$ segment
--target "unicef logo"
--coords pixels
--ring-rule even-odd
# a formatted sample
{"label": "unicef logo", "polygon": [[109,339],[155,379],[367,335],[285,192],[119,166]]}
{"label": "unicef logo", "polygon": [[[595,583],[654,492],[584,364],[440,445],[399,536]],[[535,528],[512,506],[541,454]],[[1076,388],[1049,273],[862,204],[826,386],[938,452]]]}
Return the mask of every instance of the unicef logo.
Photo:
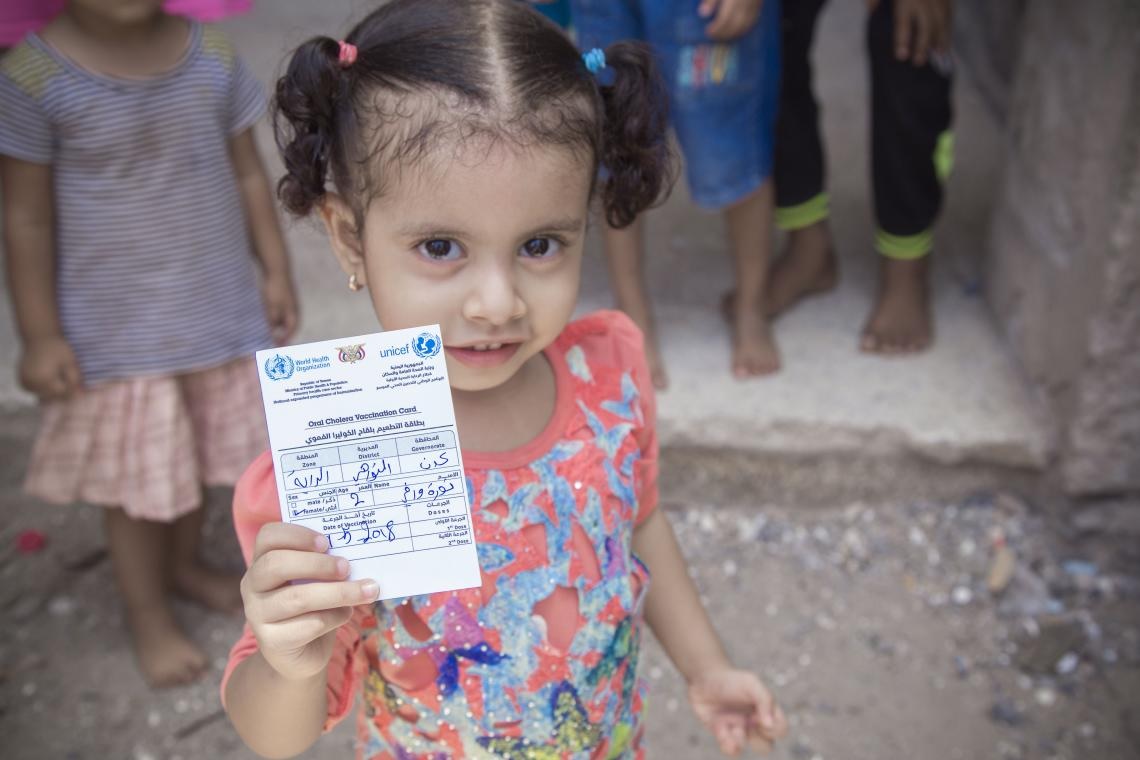
{"label": "unicef logo", "polygon": [[429,358],[438,354],[441,348],[441,340],[439,336],[426,332],[417,336],[414,340],[412,344],[413,351],[419,356],[423,358]]}
{"label": "unicef logo", "polygon": [[290,357],[279,354],[276,354],[265,361],[264,368],[267,378],[275,381],[288,379],[294,374],[294,362]]}

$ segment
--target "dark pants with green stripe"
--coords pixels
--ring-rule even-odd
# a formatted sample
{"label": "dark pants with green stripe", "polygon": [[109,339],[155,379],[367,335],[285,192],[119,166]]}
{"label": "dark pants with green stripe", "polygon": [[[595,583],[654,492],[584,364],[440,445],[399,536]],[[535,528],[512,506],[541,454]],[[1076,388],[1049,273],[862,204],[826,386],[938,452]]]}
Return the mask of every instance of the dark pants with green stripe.
{"label": "dark pants with green stripe", "polygon": [[[932,227],[942,202],[942,185],[952,164],[951,109],[951,67],[948,57],[934,55],[924,67],[894,58],[893,0],[882,0],[868,18],[867,37],[871,78],[872,175],[877,223],[875,246],[880,253],[895,258],[918,258],[929,252],[932,244]],[[818,106],[812,90],[810,54],[817,18],[825,0],[783,0],[783,64],[774,167],[778,225],[784,229],[799,229],[826,218],[829,212],[825,185],[825,167],[819,127]]]}

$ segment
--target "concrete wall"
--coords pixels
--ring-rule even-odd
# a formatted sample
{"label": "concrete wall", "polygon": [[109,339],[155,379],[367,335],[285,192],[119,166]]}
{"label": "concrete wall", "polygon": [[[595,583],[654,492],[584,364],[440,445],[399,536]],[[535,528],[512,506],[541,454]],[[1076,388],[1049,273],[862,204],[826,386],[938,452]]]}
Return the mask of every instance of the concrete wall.
{"label": "concrete wall", "polygon": [[992,218],[987,294],[1017,356],[1054,411],[1060,468],[1066,489],[1077,495],[1140,490],[1140,5],[1133,0],[1104,0],[1076,3],[1066,0],[1028,0],[1022,19],[1018,56],[1009,93],[1007,122],[1008,144],[1004,184]]}

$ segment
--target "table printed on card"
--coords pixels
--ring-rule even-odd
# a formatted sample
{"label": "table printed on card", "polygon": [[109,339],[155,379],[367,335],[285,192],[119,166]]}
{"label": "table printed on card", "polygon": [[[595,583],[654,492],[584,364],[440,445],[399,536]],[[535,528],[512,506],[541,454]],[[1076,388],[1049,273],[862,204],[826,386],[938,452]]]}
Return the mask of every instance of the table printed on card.
{"label": "table printed on card", "polygon": [[428,326],[259,351],[257,359],[283,521],[307,527],[326,536],[333,554],[350,560],[352,579],[374,578],[384,599],[475,587],[481,582],[463,466],[446,367],[438,326]]}

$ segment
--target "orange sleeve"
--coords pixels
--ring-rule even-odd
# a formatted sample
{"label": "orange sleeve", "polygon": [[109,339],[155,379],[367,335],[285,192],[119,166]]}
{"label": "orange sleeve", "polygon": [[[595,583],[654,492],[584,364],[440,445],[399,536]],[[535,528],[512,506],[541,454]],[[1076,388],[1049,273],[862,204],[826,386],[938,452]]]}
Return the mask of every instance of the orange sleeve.
{"label": "orange sleeve", "polygon": [[642,419],[633,432],[641,451],[641,456],[634,469],[635,487],[638,498],[638,508],[636,524],[640,525],[658,506],[658,494],[659,446],[658,442],[655,392],[644,348],[644,337],[642,331],[626,314],[616,311],[605,312],[623,369],[628,369],[638,393],[638,403]]}
{"label": "orange sleeve", "polygon": [[[234,525],[247,567],[250,562],[256,537],[263,525],[280,520],[279,502],[270,452],[265,452],[250,465],[235,487],[233,510]],[[359,631],[355,618],[337,631],[337,641],[328,668],[326,732],[346,716],[352,707],[359,684],[358,655],[361,645]],[[221,683],[221,697],[224,705],[227,682],[237,665],[257,651],[258,642],[247,624],[239,640],[232,647]]]}

